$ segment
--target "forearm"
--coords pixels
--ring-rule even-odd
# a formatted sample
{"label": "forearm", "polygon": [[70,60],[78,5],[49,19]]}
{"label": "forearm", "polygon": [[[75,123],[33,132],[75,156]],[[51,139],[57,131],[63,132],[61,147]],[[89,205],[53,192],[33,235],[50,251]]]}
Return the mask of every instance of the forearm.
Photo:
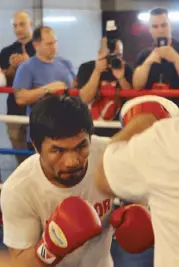
{"label": "forearm", "polygon": [[136,69],[133,75],[133,88],[136,89],[144,89],[146,85],[148,78],[151,67],[151,64],[147,63],[144,62],[144,64],[136,68]]}
{"label": "forearm", "polygon": [[9,77],[13,77],[15,75],[16,69],[16,68],[11,65],[10,64],[9,68],[5,69],[2,69],[3,73],[5,74],[7,78]]}
{"label": "forearm", "polygon": [[79,93],[81,98],[84,102],[88,104],[95,98],[99,85],[99,84],[101,73],[95,69],[92,74],[88,82],[85,86],[80,89]]}
{"label": "forearm", "polygon": [[15,92],[16,102],[19,105],[29,105],[33,104],[43,97],[45,94],[45,86],[35,89],[20,89]]}
{"label": "forearm", "polygon": [[117,142],[128,141],[135,135],[141,133],[151,126],[156,122],[156,119],[154,115],[152,114],[141,114],[136,116],[120,131],[120,132],[114,135],[111,139],[111,143]]}
{"label": "forearm", "polygon": [[127,81],[125,77],[123,78],[119,81],[120,83],[120,84],[121,89],[125,89],[123,90],[128,89],[132,89],[132,85]]}
{"label": "forearm", "polygon": [[9,253],[10,261],[11,266],[16,267],[51,267],[55,266],[56,265],[52,265],[43,263],[37,258],[35,249],[37,248],[33,247],[26,250],[18,251],[9,250],[10,254]]}

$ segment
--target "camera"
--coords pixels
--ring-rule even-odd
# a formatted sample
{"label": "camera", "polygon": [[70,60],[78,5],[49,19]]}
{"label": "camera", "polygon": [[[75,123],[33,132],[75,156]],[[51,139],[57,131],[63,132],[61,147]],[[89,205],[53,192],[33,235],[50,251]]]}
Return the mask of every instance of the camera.
{"label": "camera", "polygon": [[116,44],[119,39],[119,37],[118,30],[116,24],[114,20],[108,20],[106,24],[106,32],[107,42],[107,46],[109,50],[109,53],[107,57],[107,61],[110,66],[115,69],[120,69],[122,65],[122,63],[118,56],[116,52]]}
{"label": "camera", "polygon": [[158,37],[156,41],[156,43],[157,47],[166,46],[168,45],[168,38],[166,37]]}

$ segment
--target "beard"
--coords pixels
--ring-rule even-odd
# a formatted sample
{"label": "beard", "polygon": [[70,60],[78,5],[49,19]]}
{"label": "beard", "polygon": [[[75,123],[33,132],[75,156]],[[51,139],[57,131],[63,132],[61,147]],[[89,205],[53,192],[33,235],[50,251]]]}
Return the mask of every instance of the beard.
{"label": "beard", "polygon": [[[72,169],[67,172],[60,172],[55,175],[56,179],[57,182],[66,187],[72,187],[80,183],[83,179],[84,178],[87,171],[88,166],[88,162],[85,166],[86,167],[82,167],[74,168]],[[62,178],[62,174],[69,175],[68,178]]]}

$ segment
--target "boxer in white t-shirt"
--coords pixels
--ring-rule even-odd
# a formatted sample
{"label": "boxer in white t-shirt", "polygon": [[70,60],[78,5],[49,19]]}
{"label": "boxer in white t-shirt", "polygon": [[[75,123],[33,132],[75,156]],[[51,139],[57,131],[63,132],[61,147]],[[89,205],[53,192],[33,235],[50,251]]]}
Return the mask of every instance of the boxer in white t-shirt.
{"label": "boxer in white t-shirt", "polygon": [[148,202],[150,208],[155,238],[155,260],[155,267],[174,267],[179,266],[179,170],[179,112],[178,107],[168,100],[155,96],[142,96],[129,101],[124,105],[121,115],[124,120],[124,127],[122,131],[114,137],[108,146],[98,167],[96,173],[96,184],[102,191],[110,196],[114,195],[133,202],[144,201]]}
{"label": "boxer in white t-shirt", "polygon": [[[79,267],[89,267],[93,266],[100,267],[109,267],[113,266],[113,262],[110,253],[113,230],[109,223],[109,217],[113,208],[113,197],[109,197],[98,190],[95,185],[93,179],[93,174],[96,164],[108,141],[108,138],[100,138],[96,136],[92,136],[93,130],[93,123],[87,107],[79,98],[75,98],[55,96],[47,96],[36,105],[31,113],[30,122],[30,129],[31,139],[35,148],[38,153],[30,157],[19,166],[6,181],[3,186],[1,194],[1,204],[3,217],[4,233],[4,244],[10,248],[10,254],[13,260],[12,265],[36,267],[42,266]],[[63,227],[63,231],[57,230],[56,234],[62,244],[60,257],[56,261],[55,256],[55,250],[53,244],[48,243],[48,249],[42,245],[40,239],[46,228],[46,222],[53,213],[60,214],[64,213],[63,208],[58,204],[67,199],[69,203],[65,202],[67,212],[59,220],[61,224],[64,219]],[[94,220],[89,216],[85,218],[85,214],[89,213],[88,206],[85,210],[77,200],[70,197],[74,197],[78,196],[83,200],[87,200],[96,210],[101,220],[103,229],[101,234],[99,234],[99,226],[94,215]],[[79,225],[75,225],[75,220],[72,215],[73,209],[75,212],[75,216],[79,216],[80,223],[83,225],[85,220],[91,222],[92,229],[88,230],[95,232],[88,235],[95,237],[85,243],[86,235],[82,241],[84,244],[81,248],[81,243],[82,233]],[[75,237],[72,238],[72,232],[73,228],[77,231],[79,240],[75,241]],[[65,245],[65,238],[63,234],[65,226],[70,230],[66,235],[66,248]],[[56,226],[52,225],[54,229],[49,230],[50,238],[54,239],[52,235]],[[76,245],[76,249],[73,253],[74,247]],[[70,222],[70,227],[66,225]],[[45,242],[47,242],[47,237],[45,237]],[[69,246],[69,251],[65,251]],[[58,210],[54,212],[57,206]],[[53,218],[54,221],[59,219]],[[64,254],[68,254],[63,258]]]}

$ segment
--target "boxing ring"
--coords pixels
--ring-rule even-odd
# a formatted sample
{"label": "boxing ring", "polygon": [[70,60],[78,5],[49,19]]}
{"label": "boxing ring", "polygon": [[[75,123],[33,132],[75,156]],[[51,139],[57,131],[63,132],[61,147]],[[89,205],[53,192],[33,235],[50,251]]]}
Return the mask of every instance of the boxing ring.
{"label": "boxing ring", "polygon": [[[155,95],[163,97],[174,98],[179,98],[179,88],[178,90],[174,89],[166,90],[162,89],[142,90],[136,90],[132,89],[130,90],[121,90],[117,93],[121,99],[129,99],[134,98],[138,96],[151,95]],[[21,116],[11,115],[0,114],[0,122],[2,123],[28,125],[29,123],[29,117],[25,116]],[[25,150],[19,149],[14,149],[6,147],[0,147],[0,153],[1,157],[4,156],[10,156],[12,157],[18,155],[24,156],[28,156],[32,155],[35,151],[31,151],[24,149]],[[122,125],[120,121],[112,121],[96,120],[98,121],[94,121],[94,125],[96,129],[97,128],[121,129]],[[61,90],[56,94],[67,94],[72,96],[76,96],[80,93],[78,89],[71,89],[69,90]],[[108,91],[106,87],[105,90],[101,89],[101,96],[106,97],[116,96],[115,92],[110,90],[110,86]],[[13,93],[13,89],[10,87],[0,87],[0,94],[6,94]],[[0,172],[4,167],[0,158]],[[15,164],[12,169],[12,171],[16,168]],[[2,186],[1,182],[0,185],[0,191],[2,187]]]}
{"label": "boxing ring", "polygon": [[[172,98],[179,98],[179,90],[149,90],[136,90],[120,90],[118,93],[120,98],[129,99],[134,98],[138,96],[149,95],[155,95],[163,97]],[[112,245],[111,252],[113,259],[115,263],[115,267],[121,266],[119,263],[119,257],[123,257],[124,258],[123,262],[128,261],[128,263],[124,266],[133,267],[143,267],[145,263],[140,263],[142,254],[133,256],[130,255],[121,250],[118,245],[117,246],[114,239]],[[24,149],[14,149],[4,146],[6,147],[0,147],[0,171],[4,168],[4,163],[1,159],[3,157],[14,157],[14,161],[16,155],[29,156],[36,152]],[[22,116],[10,115],[0,114],[0,122],[2,123],[28,125],[29,123],[29,116]],[[119,121],[108,121],[98,120],[94,122],[95,128],[100,128],[121,129],[123,124]],[[13,89],[9,87],[0,87],[0,94],[4,94],[13,93]],[[105,89],[105,91],[101,90],[101,95],[107,97],[116,96],[116,94],[112,93],[108,90]],[[143,257],[153,259],[153,250],[148,251],[144,252]],[[79,92],[77,89],[71,89],[67,91],[69,95],[77,96]],[[13,165],[11,170],[11,165],[9,171],[9,172],[13,172],[17,165]],[[66,94],[66,90],[60,90],[58,94]],[[0,183],[0,192],[3,186],[3,183]],[[7,176],[4,178],[8,178],[8,174]],[[118,202],[114,203],[118,205]],[[147,263],[145,267],[148,267]],[[133,262],[136,261],[136,263]]]}

